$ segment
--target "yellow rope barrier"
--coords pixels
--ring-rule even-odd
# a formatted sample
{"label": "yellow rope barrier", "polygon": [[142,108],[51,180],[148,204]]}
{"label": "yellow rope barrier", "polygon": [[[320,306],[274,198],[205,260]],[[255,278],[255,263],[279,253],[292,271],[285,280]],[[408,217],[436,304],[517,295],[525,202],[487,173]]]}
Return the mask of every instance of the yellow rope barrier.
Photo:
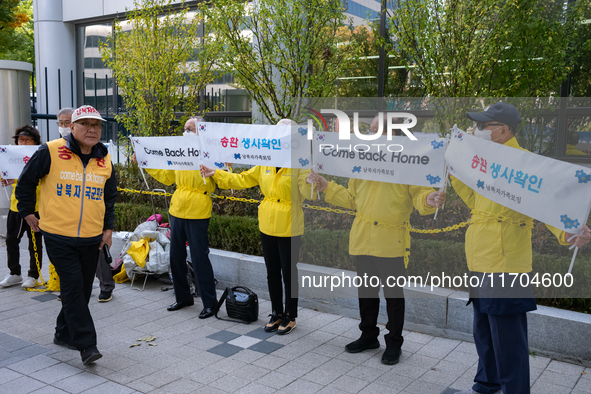
{"label": "yellow rope barrier", "polygon": [[[483,216],[476,220],[471,219],[451,226],[437,229],[422,229],[412,228],[410,223],[406,222],[401,225],[394,225],[376,221],[372,221],[362,217],[353,210],[347,210],[316,206],[307,204],[302,204],[302,208],[355,216],[361,220],[379,226],[389,228],[401,228],[406,230],[405,239],[405,252],[404,257],[405,265],[408,266],[410,251],[410,232],[422,234],[436,234],[458,230],[472,224],[490,222],[501,222],[520,227],[533,228],[533,220],[526,221],[478,210],[472,210],[472,215]],[[212,198],[223,199],[227,200],[254,203],[259,203],[264,200],[260,200],[226,196],[221,196],[213,194],[208,194]],[[172,193],[159,192],[141,191],[130,189],[118,188],[118,191],[130,193],[166,196],[172,196]]]}
{"label": "yellow rope barrier", "polygon": [[33,229],[34,228],[30,228],[35,255],[36,263],[39,275],[39,284],[46,287],[44,289],[30,288],[25,288],[25,290],[30,291],[38,292],[55,291],[60,291],[60,286],[59,277],[56,272],[53,264],[49,263],[49,282],[45,282],[42,276],[37,247],[35,233]]}

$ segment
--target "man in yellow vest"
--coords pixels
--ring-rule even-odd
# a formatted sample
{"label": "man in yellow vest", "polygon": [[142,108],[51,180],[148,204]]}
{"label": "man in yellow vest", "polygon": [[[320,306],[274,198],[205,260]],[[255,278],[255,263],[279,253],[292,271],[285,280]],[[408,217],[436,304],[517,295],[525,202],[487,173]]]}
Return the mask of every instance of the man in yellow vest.
{"label": "man in yellow vest", "polygon": [[[473,335],[479,359],[473,388],[456,394],[530,393],[527,317],[525,313],[536,309],[536,304],[531,287],[521,289],[493,286],[470,289],[470,301],[473,305]],[[473,274],[528,273],[532,271],[531,229],[533,225],[533,219],[494,202],[482,196],[456,178],[452,177],[452,185],[460,197],[472,211],[472,220],[476,222],[470,226],[466,234],[466,253],[468,268]],[[498,102],[480,113],[469,112],[466,117],[478,123],[474,136],[512,148],[522,150],[514,135],[521,121],[520,113],[512,104]],[[547,226],[562,245],[574,244],[579,248],[588,243],[591,236],[585,224],[583,234],[571,239],[572,235],[551,226]],[[499,215],[503,220],[482,221],[488,215]],[[489,296],[477,297],[480,292]]]}
{"label": "man in yellow vest", "polygon": [[[93,107],[85,105],[75,110],[71,118],[70,135],[43,144],[26,165],[19,179],[16,191],[19,213],[35,231],[41,230],[45,239],[47,253],[60,278],[62,308],[57,318],[54,343],[63,346],[79,350],[84,366],[103,357],[96,347],[97,341],[95,328],[88,306],[100,251],[105,244],[111,247],[111,238],[114,225],[114,206],[117,195],[117,186],[115,174],[107,148],[99,142],[103,119]],[[35,190],[39,182],[41,191],[39,205],[39,220],[34,216],[35,202]]]}

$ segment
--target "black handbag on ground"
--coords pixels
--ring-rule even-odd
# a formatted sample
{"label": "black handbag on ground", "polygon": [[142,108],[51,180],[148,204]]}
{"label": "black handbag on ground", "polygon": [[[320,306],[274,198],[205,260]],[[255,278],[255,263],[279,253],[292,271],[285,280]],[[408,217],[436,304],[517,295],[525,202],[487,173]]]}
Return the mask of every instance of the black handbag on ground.
{"label": "black handbag on ground", "polygon": [[226,302],[226,310],[228,317],[237,320],[231,320],[247,324],[258,320],[259,307],[258,300],[258,296],[253,291],[246,287],[242,286],[237,286],[232,288],[228,287],[226,288],[217,305],[215,311],[215,317],[221,320],[229,320],[218,317],[219,310],[224,302]]}

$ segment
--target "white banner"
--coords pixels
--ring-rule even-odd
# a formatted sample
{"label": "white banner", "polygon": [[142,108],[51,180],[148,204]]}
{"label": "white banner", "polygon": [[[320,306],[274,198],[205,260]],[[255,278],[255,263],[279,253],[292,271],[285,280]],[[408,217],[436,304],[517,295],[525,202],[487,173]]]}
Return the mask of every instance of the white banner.
{"label": "white banner", "polygon": [[131,137],[135,152],[138,165],[142,168],[160,169],[181,170],[199,170],[199,140],[195,134],[188,136],[156,137]]}
{"label": "white banner", "polygon": [[39,145],[0,145],[0,177],[4,179],[18,179],[25,165],[36,151],[39,147]]}
{"label": "white banner", "polygon": [[480,195],[504,206],[540,221],[571,233],[580,233],[588,217],[591,201],[591,169],[545,157],[474,137],[455,127],[446,154],[446,158],[450,174],[455,176]]}
{"label": "white banner", "polygon": [[445,167],[444,160],[447,140],[443,138],[422,138],[414,141],[405,136],[395,136],[389,141],[386,136],[370,141],[361,140],[352,134],[350,141],[339,140],[339,134],[328,132],[315,132],[313,140],[313,156],[315,170],[321,173],[345,177],[393,183],[423,186],[441,187]]}
{"label": "white banner", "polygon": [[278,125],[257,125],[198,122],[196,126],[199,134],[199,138],[203,148],[203,162],[208,165],[213,164],[218,168],[222,168],[225,162],[231,163],[292,168],[310,168],[311,153],[310,148],[311,144],[307,137],[307,127],[303,126]]}

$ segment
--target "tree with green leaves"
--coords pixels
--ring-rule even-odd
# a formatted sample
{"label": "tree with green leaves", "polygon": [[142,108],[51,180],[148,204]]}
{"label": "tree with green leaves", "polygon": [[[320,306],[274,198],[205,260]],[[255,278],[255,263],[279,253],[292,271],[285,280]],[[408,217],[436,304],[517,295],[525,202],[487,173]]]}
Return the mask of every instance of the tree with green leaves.
{"label": "tree with green leaves", "polygon": [[211,0],[211,5],[205,12],[207,16],[207,25],[211,28],[223,50],[220,57],[221,64],[225,71],[232,73],[238,86],[247,90],[258,105],[264,118],[256,121],[275,123],[283,117],[298,120],[301,115],[301,103],[300,98],[334,96],[336,79],[354,58],[347,54],[346,46],[338,46],[337,30],[346,23],[341,0],[258,0],[254,2],[231,0]]}
{"label": "tree with green leaves", "polygon": [[213,68],[216,58],[216,50],[207,34],[204,39],[200,39],[198,30],[203,20],[203,13],[190,11],[183,1],[179,7],[172,7],[172,0],[134,0],[134,8],[127,13],[127,21],[115,21],[114,28],[115,33],[100,45],[101,56],[104,63],[113,73],[124,101],[126,112],[117,115],[116,119],[124,124],[125,128],[134,135],[153,136],[169,135],[175,133],[171,125],[176,121],[175,108],[182,100],[186,117],[196,114],[199,93],[213,78]]}
{"label": "tree with green leaves", "polygon": [[[456,122],[462,127],[469,125],[464,115],[469,108],[481,108],[504,97],[547,97],[560,95],[560,84],[570,70],[571,64],[568,56],[577,51],[576,35],[589,4],[583,1],[565,3],[557,0],[481,0],[477,2],[466,0],[398,0],[390,18],[390,33],[395,43],[396,50],[402,54],[407,66],[413,65],[413,79],[423,85],[435,108],[442,135]],[[523,106],[521,115],[535,117],[535,111],[543,108],[553,109],[557,102],[551,100],[535,102],[536,110]]]}
{"label": "tree with green leaves", "polygon": [[32,0],[2,0],[0,3],[0,59],[23,61],[35,64],[34,47],[33,14]]}

